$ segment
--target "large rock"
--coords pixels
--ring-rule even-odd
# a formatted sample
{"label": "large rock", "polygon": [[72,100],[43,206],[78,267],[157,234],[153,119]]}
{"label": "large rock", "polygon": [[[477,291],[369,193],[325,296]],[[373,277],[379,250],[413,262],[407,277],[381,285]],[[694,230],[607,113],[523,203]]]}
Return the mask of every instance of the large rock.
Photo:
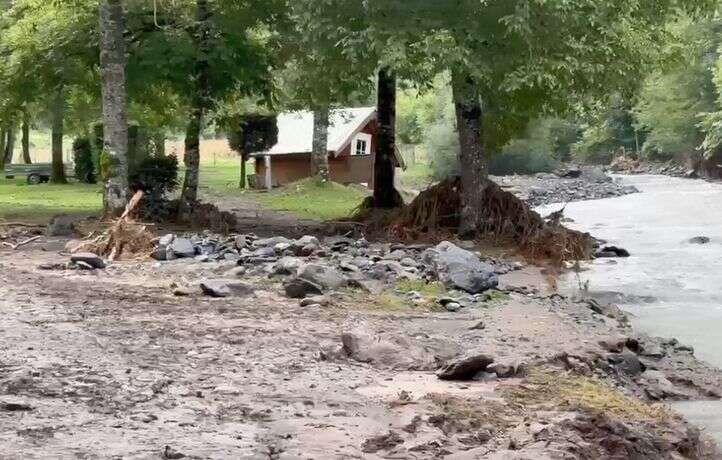
{"label": "large rock", "polygon": [[371,364],[377,367],[398,370],[434,370],[437,361],[434,352],[402,336],[394,335],[386,337],[374,336],[364,332],[346,332],[341,335],[342,346],[341,353],[348,358],[360,362]]}
{"label": "large rock", "polygon": [[450,362],[440,369],[437,373],[438,378],[444,380],[472,380],[478,373],[486,371],[487,367],[494,362],[494,358],[484,354],[473,355],[457,360]]}
{"label": "large rock", "polygon": [[498,285],[498,279],[493,266],[480,260],[476,255],[469,251],[460,248],[452,243],[445,241],[435,247],[424,252],[423,259],[429,264],[437,278],[448,288],[460,289],[473,294],[482,292],[489,289],[494,288]]}
{"label": "large rock", "polygon": [[300,278],[293,278],[284,285],[284,290],[286,295],[291,298],[300,299],[310,296],[323,294],[323,290],[322,287],[308,280]]}
{"label": "large rock", "polygon": [[248,284],[233,280],[206,280],[200,283],[200,287],[203,293],[211,297],[223,298],[226,297],[242,297],[252,295],[254,292],[253,288]]}
{"label": "large rock", "polygon": [[264,247],[269,247],[273,248],[275,246],[280,243],[289,244],[289,245],[293,242],[286,237],[280,236],[268,238],[263,239],[259,239],[253,242],[252,246],[257,248]]}
{"label": "large rock", "polygon": [[287,275],[295,274],[298,270],[302,263],[300,260],[294,257],[283,257],[274,264],[273,270],[274,274]]}
{"label": "large rock", "polygon": [[191,240],[187,238],[175,238],[168,246],[168,248],[172,253],[175,257],[182,258],[191,258],[195,257],[196,253],[195,247]]}
{"label": "large rock", "polygon": [[303,279],[310,281],[326,289],[337,289],[347,284],[347,280],[342,273],[334,268],[325,265],[317,264],[307,264],[300,267],[297,272],[297,277]]}
{"label": "large rock", "polygon": [[106,265],[102,258],[95,254],[91,253],[76,253],[71,256],[71,262],[78,264],[77,263],[81,262],[86,264],[93,268],[100,269],[105,268]]}

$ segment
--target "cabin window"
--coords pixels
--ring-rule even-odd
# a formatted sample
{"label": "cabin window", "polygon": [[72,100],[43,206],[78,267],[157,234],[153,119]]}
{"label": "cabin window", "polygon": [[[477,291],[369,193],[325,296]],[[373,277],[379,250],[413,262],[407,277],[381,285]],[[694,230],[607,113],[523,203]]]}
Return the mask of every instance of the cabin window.
{"label": "cabin window", "polygon": [[355,156],[358,155],[369,155],[371,152],[371,135],[364,133],[359,133],[354,140],[351,146],[351,154]]}

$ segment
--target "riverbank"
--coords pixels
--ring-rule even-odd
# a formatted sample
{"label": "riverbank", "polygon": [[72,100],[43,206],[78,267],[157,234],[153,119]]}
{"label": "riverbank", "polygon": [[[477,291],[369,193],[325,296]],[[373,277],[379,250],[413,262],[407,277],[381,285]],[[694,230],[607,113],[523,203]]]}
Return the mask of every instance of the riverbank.
{"label": "riverbank", "polygon": [[[720,372],[696,360],[689,348],[672,340],[650,338],[635,331],[624,314],[615,307],[560,296],[541,269],[505,260],[501,253],[485,261],[486,279],[498,278],[497,288],[474,296],[425,279],[423,256],[428,248],[369,243],[349,239],[274,241],[243,237],[232,241],[246,249],[236,261],[233,256],[180,258],[161,262],[119,262],[102,269],[82,270],[57,253],[66,241],[42,239],[14,250],[0,249],[1,314],[0,441],[7,457],[34,458],[77,456],[260,458],[541,458],[559,456],[579,458],[715,458],[709,441],[660,402],[719,397]],[[310,270],[323,294],[296,301],[292,288],[296,263],[326,267]],[[364,274],[379,273],[372,283],[349,283],[355,272],[354,266]],[[338,287],[325,287],[338,275],[344,279]]]}
{"label": "riverbank", "polygon": [[554,203],[563,203],[616,197],[639,192],[632,186],[626,186],[609,176],[600,167],[585,166],[580,168],[574,167],[554,173],[541,173],[533,175],[516,175],[493,177],[492,179],[505,189],[513,193],[533,207]]}

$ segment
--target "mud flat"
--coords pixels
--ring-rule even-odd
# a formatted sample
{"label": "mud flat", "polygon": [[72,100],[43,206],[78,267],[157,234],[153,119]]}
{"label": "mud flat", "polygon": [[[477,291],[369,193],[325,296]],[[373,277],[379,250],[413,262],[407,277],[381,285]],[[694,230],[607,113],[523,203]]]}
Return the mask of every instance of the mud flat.
{"label": "mud flat", "polygon": [[[638,334],[618,307],[592,301],[577,301],[555,294],[540,269],[495,258],[482,261],[498,281],[496,287],[473,294],[427,279],[428,265],[421,256],[428,248],[319,241],[318,248],[306,255],[275,257],[252,239],[242,241],[269,260],[191,257],[155,262],[118,262],[101,269],[79,269],[57,252],[66,242],[45,239],[14,250],[0,249],[0,446],[6,458],[500,458],[719,458],[712,441],[668,408],[669,401],[719,399],[722,377],[718,370],[698,361],[685,343]],[[297,257],[302,264],[328,267],[328,271],[304,269],[315,276],[321,291],[302,299],[290,299],[288,287],[300,268],[282,257]],[[381,284],[349,283],[355,270],[338,268],[349,259],[368,258]],[[332,283],[332,269],[341,273],[342,285],[327,288],[321,281]]]}

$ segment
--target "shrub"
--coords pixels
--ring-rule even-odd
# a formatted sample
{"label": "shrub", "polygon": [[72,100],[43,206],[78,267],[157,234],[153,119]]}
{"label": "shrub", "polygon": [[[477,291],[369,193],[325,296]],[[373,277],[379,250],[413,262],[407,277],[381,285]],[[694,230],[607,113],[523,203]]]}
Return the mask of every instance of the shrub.
{"label": "shrub", "polygon": [[140,212],[144,217],[154,220],[163,220],[170,216],[172,212],[169,206],[167,194],[173,192],[178,187],[178,160],[174,155],[168,156],[149,156],[140,161],[130,180],[131,190],[135,191],[142,190],[145,194],[145,198],[142,203]]}
{"label": "shrub", "polygon": [[91,144],[90,140],[86,138],[76,138],[73,143],[72,147],[74,162],[74,169],[76,178],[81,182],[88,183],[96,183],[96,177]]}

